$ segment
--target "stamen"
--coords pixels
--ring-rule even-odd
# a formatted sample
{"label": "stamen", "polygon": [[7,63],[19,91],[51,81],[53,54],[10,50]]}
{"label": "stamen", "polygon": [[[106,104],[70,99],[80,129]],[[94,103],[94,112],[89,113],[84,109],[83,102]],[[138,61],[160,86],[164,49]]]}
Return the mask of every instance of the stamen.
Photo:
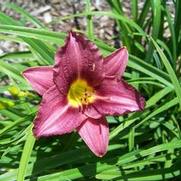
{"label": "stamen", "polygon": [[67,97],[69,102],[71,106],[75,107],[86,106],[89,104],[94,102],[95,98],[95,93],[94,89],[90,86],[89,87],[88,83],[84,80],[79,79],[72,83],[72,85],[70,87]]}

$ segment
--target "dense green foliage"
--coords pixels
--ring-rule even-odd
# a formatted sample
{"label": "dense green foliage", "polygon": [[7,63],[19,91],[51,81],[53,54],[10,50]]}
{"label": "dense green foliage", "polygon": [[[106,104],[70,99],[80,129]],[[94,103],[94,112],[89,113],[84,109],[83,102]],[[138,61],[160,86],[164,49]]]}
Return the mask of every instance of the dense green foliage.
{"label": "dense green foliage", "polygon": [[[142,9],[138,8],[138,0],[131,0],[131,17],[128,18],[123,11],[122,4],[119,0],[106,0],[110,6],[110,11],[91,11],[90,2],[87,0],[85,11],[81,13],[57,18],[57,21],[62,21],[78,17],[87,17],[87,31],[85,32],[89,38],[96,43],[104,55],[111,53],[115,48],[95,37],[93,16],[107,16],[114,19],[118,28],[118,37],[128,49],[130,54],[128,67],[124,76],[127,81],[138,89],[147,100],[146,108],[143,112],[133,113],[122,117],[107,117],[110,127],[110,142],[108,154],[102,158],[95,157],[88,149],[76,133],[66,135],[59,137],[43,138],[36,141],[32,134],[32,122],[36,113],[38,104],[41,98],[35,93],[21,75],[21,72],[28,67],[42,65],[48,65],[53,64],[55,51],[58,46],[62,45],[66,34],[62,32],[54,32],[46,28],[41,22],[24,10],[14,4],[6,4],[7,8],[10,8],[19,13],[22,18],[18,21],[1,12],[0,15],[0,40],[10,41],[27,45],[28,51],[20,52],[11,52],[0,56],[0,112],[1,116],[0,127],[0,180],[5,181],[19,180],[57,181],[64,180],[96,180],[94,179],[109,180],[140,181],[153,180],[181,180],[181,129],[181,88],[180,84],[181,80],[181,1],[177,0],[173,1],[173,13],[172,15],[165,0],[146,0]],[[29,28],[24,26],[27,21],[32,24],[37,28]]]}

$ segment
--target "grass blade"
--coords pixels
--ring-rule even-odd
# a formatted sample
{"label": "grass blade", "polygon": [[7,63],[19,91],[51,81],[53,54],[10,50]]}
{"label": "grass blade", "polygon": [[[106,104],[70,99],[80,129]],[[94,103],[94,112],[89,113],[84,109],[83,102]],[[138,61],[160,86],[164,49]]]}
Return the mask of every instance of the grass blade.
{"label": "grass blade", "polygon": [[27,137],[23,150],[20,162],[19,169],[18,167],[17,181],[24,181],[24,180],[26,173],[27,167],[31,154],[35,141],[35,139],[32,133],[32,125],[30,125],[29,129],[27,131]]}
{"label": "grass blade", "polygon": [[179,101],[180,107],[181,109],[181,88],[179,80],[178,80],[176,75],[166,56],[165,56],[163,52],[156,42],[151,38],[151,40],[153,43],[163,63],[167,71],[172,82],[175,89],[175,91]]}

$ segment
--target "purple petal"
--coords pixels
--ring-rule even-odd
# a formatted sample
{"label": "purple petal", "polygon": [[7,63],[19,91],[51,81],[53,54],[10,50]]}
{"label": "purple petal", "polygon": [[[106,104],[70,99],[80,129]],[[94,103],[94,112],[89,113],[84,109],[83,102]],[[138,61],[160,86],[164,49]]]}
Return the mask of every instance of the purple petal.
{"label": "purple petal", "polygon": [[117,50],[110,55],[105,58],[104,59],[104,64],[106,75],[111,76],[116,76],[114,75],[119,76],[117,75],[122,76],[124,72],[127,65],[128,59],[128,53],[126,48],[121,48]]}
{"label": "purple petal", "polygon": [[97,100],[94,104],[94,105],[98,111],[102,114],[107,115],[121,115],[125,113],[136,111],[143,110],[145,103],[144,99],[133,87],[122,80],[119,81],[119,82],[115,80],[105,79],[97,91],[98,96]]}
{"label": "purple petal", "polygon": [[53,84],[53,68],[51,67],[45,67],[47,66],[43,67],[43,66],[41,67],[37,67],[29,68],[23,72],[23,76],[29,81],[34,90],[38,92],[41,95],[43,95],[49,88],[53,86],[54,82]]}
{"label": "purple petal", "polygon": [[86,115],[86,116],[94,119],[98,119],[102,117],[102,114],[100,113],[99,112],[95,107],[93,104],[89,104],[91,105],[86,106],[84,110],[83,111],[84,115]]}
{"label": "purple petal", "polygon": [[56,86],[52,86],[43,96],[43,99],[40,105],[39,111],[36,118],[35,117],[34,126],[34,134],[36,137],[47,136],[56,135],[60,135],[71,132],[81,124],[84,119],[85,121],[85,116],[81,113],[80,113],[78,109],[74,109],[69,106],[66,101],[65,97],[57,90]]}
{"label": "purple petal", "polygon": [[104,119],[106,118],[94,119],[89,118],[81,124],[77,129],[79,134],[90,149],[94,154],[100,157],[104,156],[107,151],[108,144],[109,140],[109,128],[106,120]]}
{"label": "purple petal", "polygon": [[99,53],[98,48],[93,44],[89,41],[85,39],[82,35],[78,35],[74,32],[70,32],[66,42],[65,46],[59,49],[55,56],[56,64],[54,68],[54,80],[58,88],[61,92],[65,94],[67,91],[71,82],[76,79],[79,78],[86,79],[92,86],[97,85],[100,83],[104,76],[103,65],[103,59]]}

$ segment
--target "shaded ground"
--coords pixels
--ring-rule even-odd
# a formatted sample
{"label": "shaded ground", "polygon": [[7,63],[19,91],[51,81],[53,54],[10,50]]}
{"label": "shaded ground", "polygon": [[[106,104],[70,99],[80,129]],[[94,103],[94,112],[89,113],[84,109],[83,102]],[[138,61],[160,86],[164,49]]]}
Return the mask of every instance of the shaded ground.
{"label": "shaded ground", "polygon": [[[52,30],[57,31],[61,31],[65,32],[69,31],[74,28],[82,30],[85,30],[86,24],[86,18],[76,18],[69,20],[63,21],[59,19],[62,17],[68,15],[77,13],[84,12],[85,8],[85,2],[87,1],[81,0],[67,0],[69,1],[61,0],[5,0],[0,0],[0,10],[10,16],[18,20],[20,17],[20,15],[11,10],[6,8],[4,4],[8,2],[12,2],[15,3],[43,22],[48,27]],[[103,40],[109,44],[115,45],[116,44],[114,36],[116,36],[116,28],[115,23],[112,19],[105,16],[99,17],[94,17],[94,32],[97,37]],[[26,49],[24,45],[20,45],[16,43],[0,41],[0,55],[6,52],[21,51]],[[95,10],[101,11],[110,10],[110,6],[108,4],[106,0],[93,0],[91,6],[92,4],[92,10],[97,11]],[[126,14],[130,17],[130,0],[126,0],[122,2],[124,4],[123,9]],[[172,10],[173,2],[170,0],[168,0],[167,3],[170,10]],[[139,0],[139,9],[142,9],[145,0]],[[27,26],[32,26],[31,24],[27,24]]]}
{"label": "shaded ground", "polygon": [[[55,31],[61,31],[65,32],[69,31],[74,28],[78,29],[85,30],[86,24],[86,18],[76,18],[69,20],[63,21],[59,20],[60,17],[85,11],[85,1],[79,0],[71,0],[67,1],[61,0],[37,0],[39,1],[31,0],[9,0],[5,2],[11,2],[12,2],[17,4],[29,12],[34,16],[41,20],[47,26],[51,29]],[[94,31],[97,36],[98,37],[105,40],[110,44],[113,44],[112,37],[114,26],[114,21],[107,17],[103,16],[101,17],[94,17],[94,27],[95,25]],[[9,42],[0,41],[0,54],[3,54],[5,52],[20,50],[24,50],[25,48],[24,46]],[[92,10],[100,10],[98,11],[105,10],[110,10],[109,6],[105,0],[95,0],[93,1],[92,2]],[[0,0],[0,7],[1,11],[7,14],[16,19],[20,18],[19,14],[11,10],[6,8],[4,4],[5,3],[3,0]],[[27,24],[27,26],[32,26],[28,24]]]}

